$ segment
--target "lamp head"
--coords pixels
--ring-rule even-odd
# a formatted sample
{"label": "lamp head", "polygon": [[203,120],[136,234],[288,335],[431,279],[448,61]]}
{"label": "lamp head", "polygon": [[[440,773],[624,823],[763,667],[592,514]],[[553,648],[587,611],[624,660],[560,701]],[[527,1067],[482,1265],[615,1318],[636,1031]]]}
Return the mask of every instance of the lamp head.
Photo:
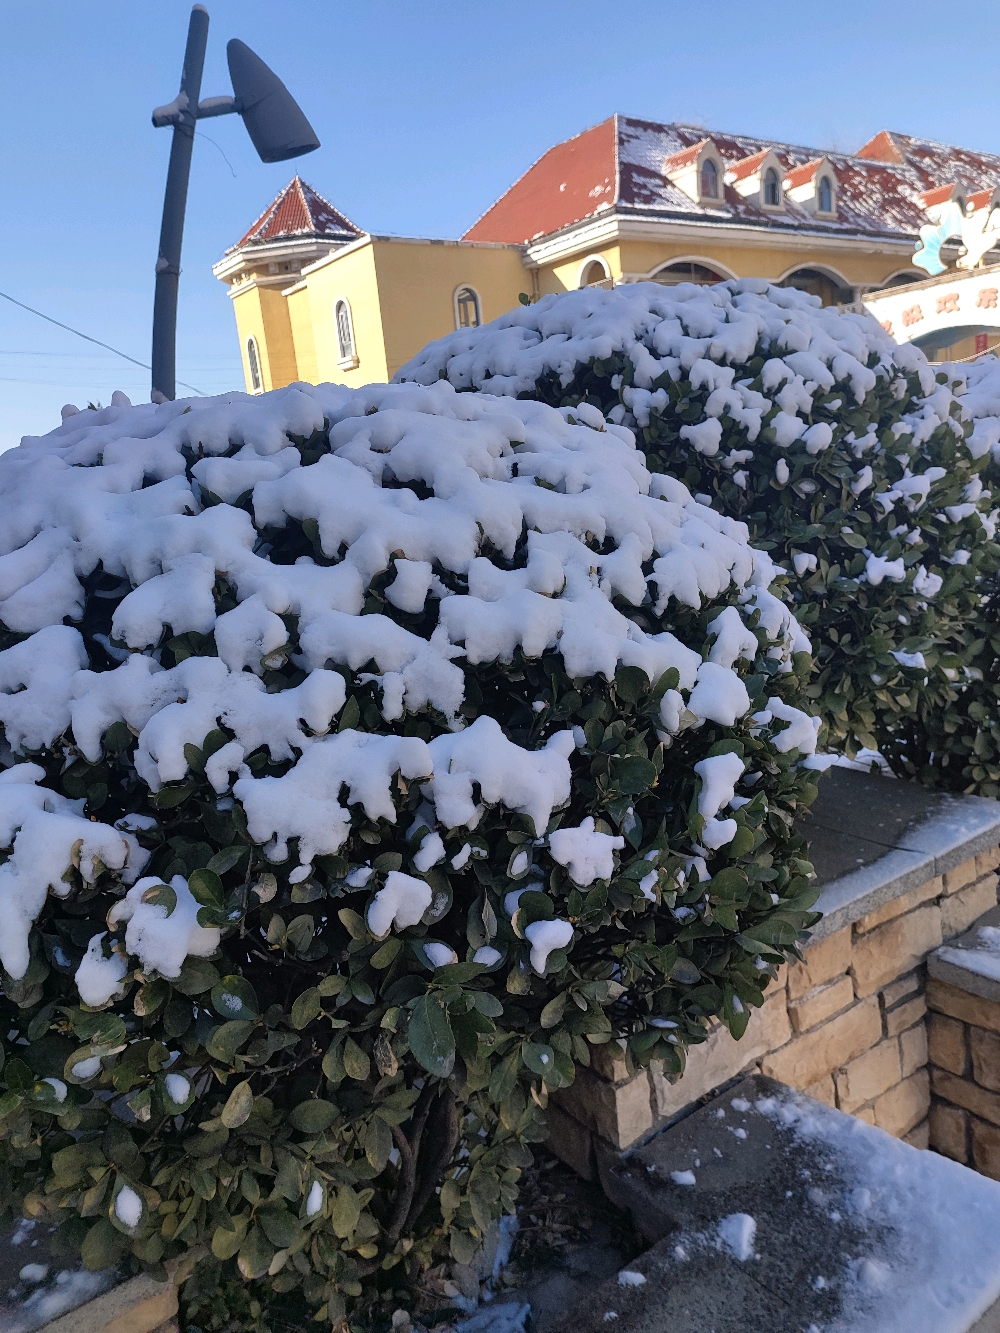
{"label": "lamp head", "polygon": [[248,46],[235,38],[227,44],[228,64],[238,110],[261,161],[269,163],[283,161],[311,152],[320,146],[317,136],[301,110],[282,82]]}

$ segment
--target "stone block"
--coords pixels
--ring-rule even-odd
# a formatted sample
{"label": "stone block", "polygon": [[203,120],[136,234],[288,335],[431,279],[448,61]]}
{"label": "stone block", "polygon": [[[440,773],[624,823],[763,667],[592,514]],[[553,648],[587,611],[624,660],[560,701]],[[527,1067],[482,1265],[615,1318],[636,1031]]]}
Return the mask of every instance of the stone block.
{"label": "stone block", "polygon": [[851,968],[857,996],[869,996],[905,972],[910,971],[942,942],[940,908],[935,904],[927,904],[855,938],[851,955]]}
{"label": "stone block", "polygon": [[985,852],[978,854],[976,858],[977,876],[981,876],[992,871],[997,870],[1000,865],[1000,846]]}
{"label": "stone block", "polygon": [[921,993],[885,1013],[885,1027],[887,1036],[892,1037],[912,1027],[923,1019],[926,1013],[926,999]]}
{"label": "stone block", "polygon": [[927,1069],[921,1069],[883,1094],[874,1104],[874,1123],[896,1137],[902,1138],[927,1116],[930,1104],[930,1090]]}
{"label": "stone block", "polygon": [[685,1073],[677,1083],[671,1084],[658,1072],[651,1073],[658,1119],[671,1117],[697,1099],[728,1081],[766,1054],[786,1044],[791,1034],[786,1007],[786,994],[784,990],[774,991],[768,988],[763,1006],[752,1013],[745,1035],[736,1042],[725,1027],[717,1027],[705,1042],[689,1048]]}
{"label": "stone block", "polygon": [[926,1066],[928,1059],[928,1043],[926,1026],[922,1024],[904,1031],[899,1038],[900,1058],[902,1077],[907,1078],[918,1069]]}
{"label": "stone block", "polygon": [[165,1324],[168,1329],[178,1309],[177,1289],[172,1282],[157,1282],[145,1274],[124,1282],[74,1310],[45,1325],[43,1333],[154,1333]]}
{"label": "stone block", "polygon": [[972,857],[943,874],[943,887],[945,894],[952,894],[972,883],[979,877],[976,864],[976,858]]}
{"label": "stone block", "polygon": [[925,1119],[903,1136],[903,1141],[914,1147],[923,1150],[929,1149],[929,1121]]}
{"label": "stone block", "polygon": [[831,1107],[836,1107],[836,1094],[834,1080],[832,1075],[827,1075],[801,1090],[808,1096]]}
{"label": "stone block", "polygon": [[959,1078],[941,1069],[932,1067],[932,1083],[934,1096],[968,1110],[978,1117],[1000,1127],[1000,1096],[978,1086],[970,1080]]}
{"label": "stone block", "polygon": [[990,1091],[1000,1092],[1000,1035],[977,1027],[970,1027],[968,1033],[973,1072],[976,1083]]}
{"label": "stone block", "polygon": [[600,1077],[608,1081],[618,1083],[628,1078],[624,1056],[619,1053],[621,1049],[617,1041],[590,1046],[591,1070]]}
{"label": "stone block", "polygon": [[857,1119],[859,1119],[870,1125],[875,1125],[875,1115],[872,1107],[866,1106],[853,1113]]}
{"label": "stone block", "polygon": [[966,1023],[1000,1032],[1000,1004],[986,999],[932,977],[927,980],[927,1003],[929,1008]]}
{"label": "stone block", "polygon": [[942,936],[948,940],[969,929],[979,917],[997,904],[997,883],[996,876],[990,876],[973,884],[941,902]]}
{"label": "stone block", "polygon": [[592,1181],[595,1177],[592,1148],[592,1137],[589,1131],[575,1119],[566,1113],[552,1101],[546,1112],[549,1134],[546,1147],[585,1180]]}
{"label": "stone block", "polygon": [[967,1072],[969,1060],[967,1045],[966,1027],[962,1022],[933,1011],[928,1017],[928,1039],[929,1059],[931,1063],[959,1076],[964,1076]]}
{"label": "stone block", "polygon": [[962,1109],[936,1101],[931,1108],[929,1117],[930,1135],[930,1146],[935,1150],[963,1164],[968,1161],[968,1113]]}
{"label": "stone block", "polygon": [[881,992],[882,1001],[885,1008],[889,1009],[893,1007],[903,999],[922,991],[924,984],[924,976],[923,969],[917,969],[885,987]]}
{"label": "stone block", "polygon": [[815,988],[799,998],[788,1002],[788,1011],[792,1026],[797,1033],[814,1027],[855,1002],[853,984],[849,976],[843,975],[830,982]]}
{"label": "stone block", "polygon": [[788,996],[795,1000],[817,986],[847,972],[850,964],[851,950],[851,927],[846,927],[804,950],[804,962],[790,965],[788,971]]}
{"label": "stone block", "polygon": [[883,1034],[877,996],[873,995],[818,1027],[797,1036],[784,1047],[765,1056],[761,1064],[764,1073],[795,1088],[803,1089],[843,1066],[879,1042]]}
{"label": "stone block", "polygon": [[578,1069],[574,1083],[554,1094],[553,1101],[575,1120],[607,1140],[620,1150],[629,1147],[652,1128],[653,1120],[649,1075],[644,1069],[628,1082],[616,1085],[599,1078],[587,1069]]}
{"label": "stone block", "polygon": [[901,1078],[899,1047],[897,1040],[885,1040],[849,1063],[836,1077],[836,1084],[839,1108],[852,1113],[863,1104],[871,1101],[899,1082]]}
{"label": "stone block", "polygon": [[997,1127],[974,1118],[972,1122],[972,1162],[978,1172],[1000,1181],[1000,1131]]}
{"label": "stone block", "polygon": [[922,904],[938,897],[942,892],[942,876],[935,876],[923,884],[889,901],[875,911],[863,917],[855,923],[854,928],[857,935],[864,934],[887,922],[906,914]]}

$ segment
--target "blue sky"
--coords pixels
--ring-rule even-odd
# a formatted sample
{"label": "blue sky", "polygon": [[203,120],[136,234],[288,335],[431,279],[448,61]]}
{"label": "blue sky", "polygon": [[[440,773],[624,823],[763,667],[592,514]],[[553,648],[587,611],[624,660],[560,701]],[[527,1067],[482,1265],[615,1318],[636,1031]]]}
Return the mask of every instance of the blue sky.
{"label": "blue sky", "polygon": [[[322,141],[322,149],[294,164],[262,165],[236,116],[204,123],[195,147],[181,283],[177,374],[208,393],[243,386],[230,302],[210,267],[300,167],[303,176],[361,227],[381,232],[456,237],[546,148],[617,111],[662,120],[681,120],[849,152],[883,127],[1000,152],[1000,128],[985,73],[997,64],[995,5],[969,0],[960,7],[847,0],[837,3],[635,0],[626,6],[585,0],[490,0],[490,4],[300,0],[208,0],[211,22],[203,96],[229,93],[225,41],[240,36],[278,72],[301,103]],[[148,4],[122,0],[37,0],[5,7],[2,70],[5,108],[0,137],[0,290],[147,361],[153,272],[170,131],[151,128],[150,109],[176,94],[190,5],[177,0]],[[107,401],[117,387],[137,401],[148,399],[148,375],[0,300],[0,449],[55,426],[63,402]]]}

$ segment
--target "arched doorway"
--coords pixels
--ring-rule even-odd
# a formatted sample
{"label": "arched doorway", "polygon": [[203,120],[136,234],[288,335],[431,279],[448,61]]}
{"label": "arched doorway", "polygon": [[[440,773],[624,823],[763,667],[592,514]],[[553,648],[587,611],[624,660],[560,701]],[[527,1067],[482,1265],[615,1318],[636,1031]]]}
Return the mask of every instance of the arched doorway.
{"label": "arched doorway", "polygon": [[682,261],[670,264],[656,271],[652,276],[652,281],[669,286],[685,283],[692,283],[698,285],[713,285],[725,281],[726,277],[704,264],[692,261]]}
{"label": "arched doorway", "polygon": [[794,288],[819,297],[824,306],[845,305],[854,303],[855,297],[854,290],[826,271],[807,267],[793,271],[779,282],[777,286]]}
{"label": "arched doorway", "polygon": [[610,277],[604,265],[600,260],[595,259],[590,261],[584,266],[580,279],[580,287],[583,288],[610,282]]}

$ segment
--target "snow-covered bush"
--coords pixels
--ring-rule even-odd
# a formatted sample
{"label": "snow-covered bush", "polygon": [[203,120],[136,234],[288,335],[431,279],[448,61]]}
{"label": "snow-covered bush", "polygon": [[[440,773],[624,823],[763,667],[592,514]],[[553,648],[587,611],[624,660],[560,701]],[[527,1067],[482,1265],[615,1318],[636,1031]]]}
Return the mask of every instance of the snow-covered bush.
{"label": "snow-covered bush", "polygon": [[674,1073],[716,1015],[740,1036],[771,975],[815,916],[794,813],[811,799],[816,725],[799,706],[810,665],[806,636],[771,591],[772,561],[748,545],[746,527],[694,501],[680,482],[648,473],[629,430],[534,402],[460,393],[447,385],[293,387],[270,394],[67,413],[62,427],[0,456],[0,869],[3,1065],[0,1128],[5,1203],[61,1222],[60,1234],[96,1268],[127,1254],[153,1272],[179,1257],[183,1277],[199,1254],[198,1289],[207,1294],[227,1271],[296,1292],[335,1326],[351,1303],[385,1297],[448,1256],[468,1262],[491,1221],[511,1206],[550,1091],[568,1085],[595,1045],[622,1037],[631,1063],[660,1059]]}
{"label": "snow-covered bush", "polygon": [[[817,298],[752,279],[705,288],[645,283],[550,296],[477,329],[464,329],[430,345],[396,377],[428,384],[445,377],[459,389],[540,399],[558,406],[580,405],[581,421],[601,415],[634,426],[649,468],[676,476],[718,511],[747,523],[753,543],[768,550],[789,574],[792,605],[812,638],[818,671],[809,691],[833,748],[884,747],[902,772],[924,740],[920,725],[956,698],[978,602],[977,579],[997,568],[991,489],[981,477],[1000,429],[997,410],[974,425],[962,408],[961,383],[929,366],[921,351],[895,345],[871,316],[820,308]],[[889,737],[903,726],[910,747]]]}
{"label": "snow-covered bush", "polygon": [[[988,564],[977,586],[980,608],[955,635],[950,646],[958,687],[943,707],[931,709],[918,718],[902,720],[890,739],[887,756],[897,770],[930,785],[991,797],[1000,797],[1000,576],[994,564]],[[943,365],[940,371],[957,384],[964,416],[973,422],[976,451],[990,451],[982,476],[986,485],[995,494],[1000,493],[1000,360],[991,354],[966,365]]]}

